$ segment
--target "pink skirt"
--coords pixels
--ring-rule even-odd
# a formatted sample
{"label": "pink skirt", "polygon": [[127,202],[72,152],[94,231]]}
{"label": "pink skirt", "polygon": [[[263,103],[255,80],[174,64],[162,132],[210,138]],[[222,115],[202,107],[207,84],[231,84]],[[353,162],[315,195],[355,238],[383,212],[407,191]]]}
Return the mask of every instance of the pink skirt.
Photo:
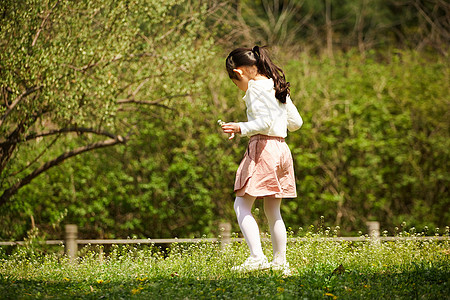
{"label": "pink skirt", "polygon": [[295,198],[297,196],[292,156],[289,148],[284,139],[280,137],[274,137],[263,135],[255,135],[250,138],[248,147],[244,157],[237,171],[234,189],[237,196],[243,196],[246,194],[256,197]]}

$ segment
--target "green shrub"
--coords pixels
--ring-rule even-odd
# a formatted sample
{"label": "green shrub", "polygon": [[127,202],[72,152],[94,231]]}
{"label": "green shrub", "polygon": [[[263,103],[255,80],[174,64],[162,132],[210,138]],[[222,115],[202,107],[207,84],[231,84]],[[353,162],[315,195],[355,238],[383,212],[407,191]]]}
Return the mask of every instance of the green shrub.
{"label": "green shrub", "polygon": [[[335,61],[303,54],[281,63],[292,86],[292,98],[304,119],[304,125],[299,131],[289,134],[287,141],[293,153],[297,182],[298,198],[285,200],[282,207],[285,223],[295,231],[306,224],[316,224],[322,215],[328,226],[340,225],[342,235],[355,234],[369,220],[379,220],[383,229],[392,233],[404,222],[421,230],[428,225],[429,233],[450,223],[449,168],[450,154],[448,113],[449,69],[448,61],[441,57],[420,55],[414,52],[398,52],[379,61],[376,52],[363,58],[352,52],[335,56]],[[234,231],[238,231],[232,204],[235,171],[244,153],[248,139],[239,137],[231,142],[220,131],[217,120],[240,121],[246,118],[242,94],[229,79],[224,69],[222,52],[218,49],[204,72],[198,74],[195,81],[204,83],[202,92],[178,101],[174,111],[160,108],[154,115],[139,114],[135,117],[142,121],[140,134],[123,147],[107,149],[73,159],[39,177],[23,190],[10,207],[3,207],[5,228],[12,229],[4,237],[25,235],[29,214],[31,210],[42,232],[61,238],[61,222],[80,224],[81,237],[185,237],[216,236],[219,221],[231,221]],[[260,201],[255,214],[263,230],[267,231]]]}

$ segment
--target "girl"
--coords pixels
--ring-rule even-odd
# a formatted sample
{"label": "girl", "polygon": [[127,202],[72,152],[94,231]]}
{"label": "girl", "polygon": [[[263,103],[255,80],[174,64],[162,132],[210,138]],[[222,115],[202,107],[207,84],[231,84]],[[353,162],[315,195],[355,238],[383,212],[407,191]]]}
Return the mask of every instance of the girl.
{"label": "girl", "polygon": [[[280,213],[281,198],[296,198],[296,190],[293,165],[291,153],[284,139],[287,135],[287,130],[294,131],[300,128],[303,122],[290,97],[289,82],[286,82],[284,72],[271,61],[266,50],[255,45],[254,49],[240,48],[236,49],[230,53],[226,60],[226,68],[230,78],[238,88],[245,92],[244,100],[247,108],[248,122],[226,123],[222,125],[223,132],[231,134],[230,139],[236,134],[250,137],[249,145],[237,172],[234,189],[236,193],[234,207],[241,231],[250,250],[250,257],[242,264],[231,269],[237,271],[250,271],[270,268],[282,271],[289,275],[289,266],[286,260],[286,246],[287,238],[286,229]],[[264,198],[264,210],[269,224],[273,249],[273,262],[269,264],[262,250],[258,225],[251,213],[251,209],[256,198]]]}

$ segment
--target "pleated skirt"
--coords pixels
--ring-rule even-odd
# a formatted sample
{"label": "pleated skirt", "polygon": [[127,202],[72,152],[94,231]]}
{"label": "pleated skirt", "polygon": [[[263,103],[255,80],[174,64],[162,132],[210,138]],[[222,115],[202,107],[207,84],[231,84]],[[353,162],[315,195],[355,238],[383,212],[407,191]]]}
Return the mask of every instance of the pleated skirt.
{"label": "pleated skirt", "polygon": [[236,174],[236,178],[234,188],[237,196],[243,196],[246,194],[259,198],[265,197],[286,198],[294,198],[297,196],[292,156],[288,146],[283,138],[263,135],[255,135],[250,138],[249,144],[243,159],[240,164]]}

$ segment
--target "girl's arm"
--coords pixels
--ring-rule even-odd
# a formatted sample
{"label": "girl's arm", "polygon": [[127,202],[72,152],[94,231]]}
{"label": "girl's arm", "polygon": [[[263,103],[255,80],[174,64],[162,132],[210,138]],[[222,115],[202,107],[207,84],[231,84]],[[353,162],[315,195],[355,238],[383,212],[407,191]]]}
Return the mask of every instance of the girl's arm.
{"label": "girl's arm", "polygon": [[293,103],[290,97],[288,96],[286,100],[287,118],[287,127],[290,132],[298,130],[302,125],[303,121],[297,109]]}

